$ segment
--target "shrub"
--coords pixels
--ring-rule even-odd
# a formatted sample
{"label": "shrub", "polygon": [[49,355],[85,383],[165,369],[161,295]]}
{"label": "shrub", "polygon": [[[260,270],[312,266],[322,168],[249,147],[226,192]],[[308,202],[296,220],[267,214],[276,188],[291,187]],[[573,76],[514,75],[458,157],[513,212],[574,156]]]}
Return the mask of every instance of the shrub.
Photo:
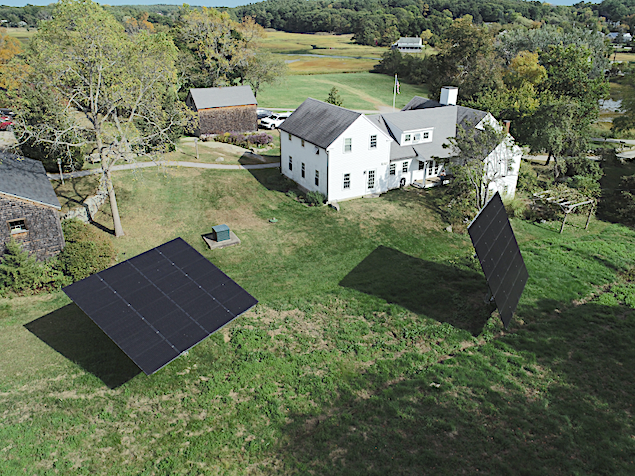
{"label": "shrub", "polygon": [[228,132],[214,137],[214,141],[236,145],[240,147],[247,148],[251,145],[262,146],[269,144],[273,141],[273,136],[263,132],[252,134],[247,134],[235,132]]}
{"label": "shrub", "polygon": [[597,181],[603,176],[603,172],[598,162],[587,158],[578,156],[579,157],[571,157],[566,159],[566,171],[563,171],[567,177],[582,176],[587,177],[592,180]]}
{"label": "shrub", "polygon": [[326,199],[326,197],[323,193],[314,191],[312,192],[308,192],[306,195],[306,202],[310,205],[315,206],[320,205],[324,203]]}
{"label": "shrub", "polygon": [[66,244],[64,250],[59,254],[57,266],[65,275],[70,277],[74,282],[85,278],[110,266],[114,259],[116,254],[111,242],[106,238],[100,235],[89,225],[77,220],[66,220],[62,223]]}
{"label": "shrub", "polygon": [[611,201],[613,210],[614,217],[617,221],[629,225],[635,225],[635,175],[622,177],[619,188],[614,194]]}
{"label": "shrub", "polygon": [[13,239],[6,244],[6,249],[5,253],[0,260],[0,290],[9,290],[18,293],[43,291],[66,284],[67,280],[62,273],[54,269],[53,262],[37,262],[35,256],[29,256],[29,253],[21,248],[20,244]]}
{"label": "shrub", "polygon": [[520,190],[524,190],[530,192],[536,192],[539,188],[538,175],[530,164],[524,161],[521,161],[519,173],[518,177],[517,188]]}
{"label": "shrub", "polygon": [[528,208],[528,205],[525,201],[518,197],[514,197],[513,199],[504,199],[504,205],[507,213],[510,218],[519,218],[524,217],[526,212]]}
{"label": "shrub", "polygon": [[580,191],[584,195],[589,197],[593,197],[597,198],[601,193],[601,187],[599,181],[595,180],[593,177],[585,175],[576,175],[567,179],[567,185],[570,187]]}

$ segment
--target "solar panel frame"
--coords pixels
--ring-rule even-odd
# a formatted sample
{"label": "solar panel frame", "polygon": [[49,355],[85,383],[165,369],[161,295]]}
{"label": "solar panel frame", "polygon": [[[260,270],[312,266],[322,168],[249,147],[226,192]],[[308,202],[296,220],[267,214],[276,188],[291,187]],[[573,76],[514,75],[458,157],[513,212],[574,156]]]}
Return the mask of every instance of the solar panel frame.
{"label": "solar panel frame", "polygon": [[480,211],[468,227],[468,231],[488,284],[491,293],[496,303],[503,325],[507,328],[515,312],[528,278],[528,272],[499,193],[497,192]]}
{"label": "solar panel frame", "polygon": [[82,309],[109,338],[148,375],[157,371],[259,302],[180,237],[64,288],[64,292]]}

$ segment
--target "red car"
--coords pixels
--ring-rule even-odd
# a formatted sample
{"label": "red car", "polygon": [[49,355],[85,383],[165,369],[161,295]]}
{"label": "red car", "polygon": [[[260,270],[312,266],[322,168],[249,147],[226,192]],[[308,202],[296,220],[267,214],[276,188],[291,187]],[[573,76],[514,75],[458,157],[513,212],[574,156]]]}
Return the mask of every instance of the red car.
{"label": "red car", "polygon": [[10,116],[0,116],[0,131],[9,131],[13,130],[13,126],[14,122]]}

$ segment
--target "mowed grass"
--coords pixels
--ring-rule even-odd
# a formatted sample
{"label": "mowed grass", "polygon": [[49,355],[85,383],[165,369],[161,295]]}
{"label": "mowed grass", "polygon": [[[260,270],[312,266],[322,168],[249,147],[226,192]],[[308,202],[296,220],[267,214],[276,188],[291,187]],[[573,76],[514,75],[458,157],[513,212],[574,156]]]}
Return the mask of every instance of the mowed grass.
{"label": "mowed grass", "polygon": [[74,208],[80,207],[89,196],[95,194],[98,188],[100,180],[100,175],[94,175],[73,179],[65,180],[63,185],[59,180],[50,181],[60,202],[61,208],[60,212],[64,213]]}
{"label": "mowed grass", "polygon": [[370,59],[342,58],[318,57],[294,56],[285,56],[284,59],[289,69],[289,74],[294,75],[328,74],[339,73],[369,72],[378,61]]}
{"label": "mowed grass", "polygon": [[[394,78],[382,74],[362,73],[340,74],[298,75],[288,76],[282,85],[268,85],[264,86],[258,96],[259,107],[286,108],[297,108],[308,96],[321,100],[326,100],[331,89],[335,86],[343,100],[343,106],[350,109],[391,111],[392,106]],[[399,110],[416,95],[427,96],[428,92],[426,85],[416,85],[406,84],[401,82],[401,92],[396,98],[396,106]]]}
{"label": "mowed grass", "polygon": [[[277,31],[267,31],[266,37],[261,42],[262,48],[273,53],[294,54],[314,54],[344,56],[376,58],[380,58],[383,53],[389,49],[385,47],[377,47],[361,45],[354,43],[352,39],[352,34],[337,35],[331,34],[314,34],[292,33]],[[311,45],[315,45],[319,47],[315,50]]]}
{"label": "mowed grass", "polygon": [[27,31],[27,28],[17,27],[19,28],[6,28],[8,35],[16,38],[25,46],[30,40],[37,32],[37,29],[33,28],[29,28]]}
{"label": "mowed grass", "polygon": [[[444,190],[429,191],[432,196],[399,189],[381,197],[344,202],[339,213],[327,207],[307,208],[283,194],[290,185],[274,169],[255,172],[147,168],[141,175],[123,171],[114,175],[126,236],[113,241],[122,260],[180,235],[260,300],[258,306],[151,377],[144,376],[62,293],[0,300],[0,426],[1,474],[378,474],[456,474],[458,467],[467,474],[631,474],[634,460],[632,411],[635,376],[635,287],[622,273],[635,265],[635,231],[593,220],[588,232],[569,226],[561,236],[553,225],[512,220],[531,276],[511,328],[505,333],[483,298],[487,288],[467,236],[447,233],[434,207]],[[217,223],[227,223],[242,240],[242,245],[211,252],[199,237]],[[103,229],[111,226],[106,206],[96,220]]]}

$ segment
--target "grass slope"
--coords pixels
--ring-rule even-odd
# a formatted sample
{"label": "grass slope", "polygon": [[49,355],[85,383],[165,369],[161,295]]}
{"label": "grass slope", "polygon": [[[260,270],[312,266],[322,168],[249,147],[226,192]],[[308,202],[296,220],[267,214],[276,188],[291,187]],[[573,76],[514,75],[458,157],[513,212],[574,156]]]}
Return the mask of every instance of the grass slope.
{"label": "grass slope", "polygon": [[[352,73],[346,74],[297,75],[287,77],[283,85],[273,86],[266,85],[258,95],[258,102],[261,107],[295,108],[309,96],[321,100],[326,99],[332,87],[336,87],[343,100],[343,107],[352,109],[375,110],[392,107],[394,78],[386,75],[367,73]],[[427,96],[428,91],[425,85],[413,85],[401,83],[401,92],[396,99],[396,106],[399,110],[416,95]]]}
{"label": "grass slope", "polygon": [[[483,300],[486,285],[467,236],[445,233],[434,206],[443,190],[430,191],[432,198],[400,189],[377,198],[344,202],[340,213],[326,207],[308,208],[284,196],[288,184],[274,171],[176,170],[114,175],[126,237],[114,241],[121,260],[180,235],[261,300],[255,308],[153,376],[136,375],[139,370],[60,292],[44,296],[0,300],[0,433],[3,455],[0,466],[2,474],[308,474],[457,474],[457,468],[468,474],[631,474],[634,460],[632,409],[635,377],[635,286],[620,274],[635,265],[635,231],[593,220],[588,232],[569,226],[561,236],[556,225],[512,221],[531,276],[511,330],[505,334]],[[200,236],[217,223],[227,223],[243,241],[240,246],[212,252],[204,248]],[[106,207],[97,220],[102,227],[110,226]]]}

